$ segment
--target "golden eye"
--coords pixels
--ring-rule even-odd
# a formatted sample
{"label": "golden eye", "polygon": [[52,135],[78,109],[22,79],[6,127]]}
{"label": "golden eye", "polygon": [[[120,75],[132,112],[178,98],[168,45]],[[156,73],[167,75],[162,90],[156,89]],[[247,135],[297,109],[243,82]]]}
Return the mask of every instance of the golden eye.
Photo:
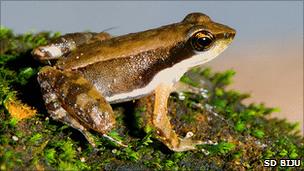
{"label": "golden eye", "polygon": [[209,49],[212,45],[214,41],[214,37],[211,33],[207,31],[202,31],[202,30],[193,34],[190,39],[190,43],[193,49],[199,51],[205,51]]}

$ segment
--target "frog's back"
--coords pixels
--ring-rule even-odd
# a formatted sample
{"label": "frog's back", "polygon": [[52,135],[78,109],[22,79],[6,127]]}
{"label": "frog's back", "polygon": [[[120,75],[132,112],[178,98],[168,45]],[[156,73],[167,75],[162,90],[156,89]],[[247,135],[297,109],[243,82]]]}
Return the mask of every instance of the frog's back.
{"label": "frog's back", "polygon": [[165,48],[174,46],[178,42],[183,41],[186,33],[190,26],[189,24],[185,25],[184,23],[179,23],[165,26],[155,29],[145,31],[137,33],[131,33],[126,35],[115,37],[111,39],[103,41],[99,41],[89,44],[83,46],[69,54],[67,58],[60,59],[57,64],[57,68],[68,70],[72,70],[76,68],[84,67],[93,63],[115,59],[120,58],[124,58],[128,56],[135,56],[140,53],[151,50]]}

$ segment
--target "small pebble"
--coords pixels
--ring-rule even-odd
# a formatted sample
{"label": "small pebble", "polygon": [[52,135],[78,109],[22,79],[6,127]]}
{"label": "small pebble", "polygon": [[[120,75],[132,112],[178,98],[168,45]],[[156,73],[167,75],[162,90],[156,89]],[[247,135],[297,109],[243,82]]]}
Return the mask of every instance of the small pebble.
{"label": "small pebble", "polygon": [[113,149],[112,152],[113,153],[115,154],[117,151],[117,149]]}
{"label": "small pebble", "polygon": [[78,146],[77,151],[81,152],[83,150],[81,149],[83,148],[79,147]]}
{"label": "small pebble", "polygon": [[210,152],[204,149],[201,149],[201,150],[205,155],[209,155],[210,153]]}
{"label": "small pebble", "polygon": [[185,97],[184,93],[180,92],[182,93],[178,93],[178,96],[179,100],[185,100],[186,97]]}
{"label": "small pebble", "polygon": [[20,139],[16,136],[12,136],[12,138],[14,141],[18,141]]}
{"label": "small pebble", "polygon": [[189,138],[193,136],[194,134],[194,133],[190,131],[189,133],[188,131],[185,138]]}

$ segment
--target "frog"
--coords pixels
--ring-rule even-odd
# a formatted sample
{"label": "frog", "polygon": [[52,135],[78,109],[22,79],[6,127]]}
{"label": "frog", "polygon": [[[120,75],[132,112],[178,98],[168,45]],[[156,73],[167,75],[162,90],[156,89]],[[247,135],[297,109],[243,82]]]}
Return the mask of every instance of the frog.
{"label": "frog", "polygon": [[89,131],[93,131],[123,146],[128,146],[123,143],[109,136],[109,132],[115,128],[115,117],[111,105],[143,98],[153,94],[154,98],[153,112],[148,116],[150,125],[155,131],[157,139],[174,152],[193,150],[197,149],[197,145],[202,144],[202,140],[196,140],[189,137],[181,137],[175,132],[168,116],[168,99],[171,93],[178,90],[180,79],[187,71],[194,67],[199,66],[213,59],[223,52],[231,43],[236,33],[233,28],[213,21],[208,15],[197,12],[189,13],[181,22],[175,23],[144,31],[118,36],[112,36],[105,32],[96,33],[90,32],[69,33],[46,45],[35,48],[32,53],[36,59],[51,64],[41,68],[37,75],[37,79],[40,86],[42,95],[47,111],[54,120],[60,121],[80,131],[92,146],[97,146]]}

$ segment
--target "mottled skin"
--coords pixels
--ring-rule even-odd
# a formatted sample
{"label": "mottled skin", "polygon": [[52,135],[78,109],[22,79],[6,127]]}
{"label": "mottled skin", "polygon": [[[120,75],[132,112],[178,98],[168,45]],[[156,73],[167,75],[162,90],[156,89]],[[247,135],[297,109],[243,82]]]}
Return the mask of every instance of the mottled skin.
{"label": "mottled skin", "polygon": [[[174,86],[185,72],[192,67],[202,64],[212,59],[222,52],[231,42],[235,34],[234,30],[224,25],[213,22],[208,16],[200,13],[193,13],[186,16],[182,22],[169,25],[137,33],[133,33],[112,38],[106,33],[81,33],[65,35],[49,45],[35,49],[33,53],[35,57],[42,60],[59,58],[54,67],[46,66],[38,73],[38,79],[48,111],[53,118],[68,124],[81,131],[92,145],[95,145],[87,130],[92,129],[106,136],[107,132],[113,128],[115,121],[111,107],[108,103],[115,103],[132,100],[154,93],[155,97],[153,116],[149,116],[151,125],[156,129],[159,139],[173,151],[182,151],[194,149],[202,141],[196,141],[189,138],[181,139],[172,129],[167,113],[167,101],[170,94],[174,90]],[[210,38],[210,47],[204,47],[204,39],[193,39],[199,32],[202,38]],[[57,51],[53,48],[58,47]]]}

